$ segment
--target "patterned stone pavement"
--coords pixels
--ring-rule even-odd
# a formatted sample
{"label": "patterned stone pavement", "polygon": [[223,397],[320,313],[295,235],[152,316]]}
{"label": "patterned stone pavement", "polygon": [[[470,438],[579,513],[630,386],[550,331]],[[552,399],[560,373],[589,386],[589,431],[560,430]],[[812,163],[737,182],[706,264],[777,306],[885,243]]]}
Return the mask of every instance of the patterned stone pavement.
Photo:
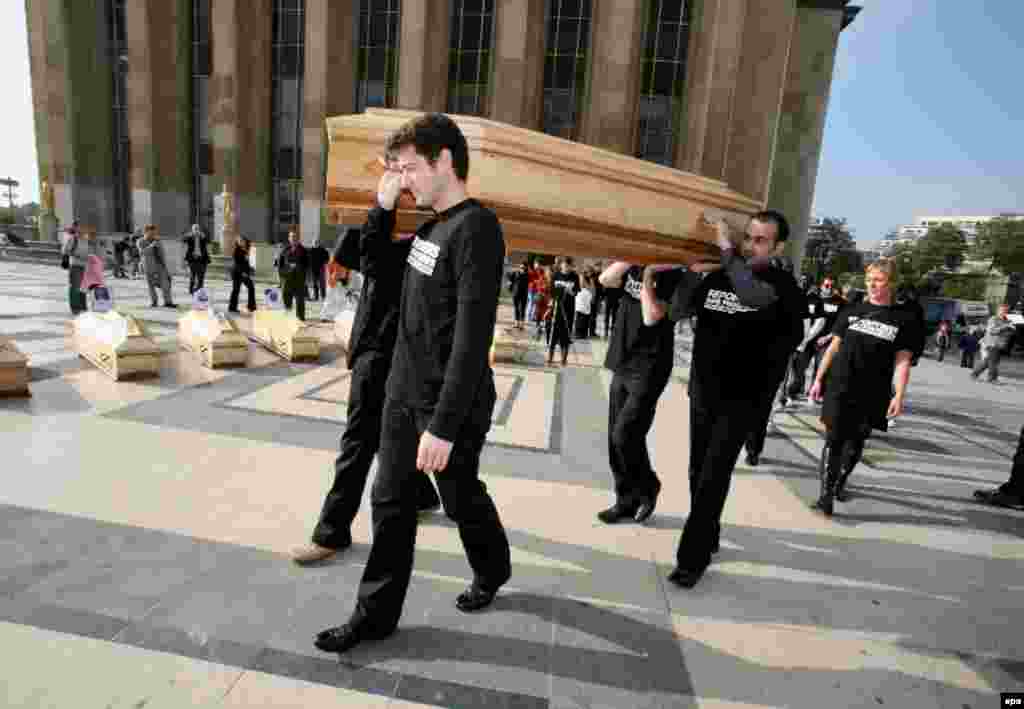
{"label": "patterned stone pavement", "polygon": [[[682,592],[665,581],[689,506],[686,478],[688,331],[682,327],[676,376],[661,401],[649,444],[665,488],[649,524],[605,527],[593,517],[611,498],[605,439],[608,375],[602,368],[603,340],[576,342],[567,368],[546,368],[537,344],[523,365],[498,367],[500,400],[481,466],[513,544],[513,578],[490,610],[463,616],[452,603],[470,575],[454,525],[439,514],[421,519],[414,577],[399,634],[337,658],[313,649],[313,634],[346,618],[366,558],[370,533],[368,504],[356,519],[353,548],[333,563],[307,570],[290,564],[288,551],[308,538],[331,474],[334,451],[343,426],[348,377],[328,327],[321,327],[325,351],[318,363],[288,364],[253,344],[248,367],[210,371],[176,345],[176,312],[150,308],[142,282],[113,281],[117,303],[144,319],[165,354],[160,379],[114,383],[70,351],[65,272],[51,267],[0,262],[0,329],[32,357],[32,398],[0,400],[0,441],[7,481],[0,507],[0,642],[7,658],[0,706],[23,707],[289,706],[294,707],[776,707],[867,706],[982,708],[996,705],[998,692],[1024,689],[1024,641],[1020,636],[1024,512],[975,506],[970,491],[1004,481],[1021,422],[1022,384],[1014,379],[1001,386],[972,382],[955,365],[925,359],[912,375],[910,416],[869,443],[866,459],[851,481],[854,497],[829,521],[811,512],[822,435],[812,407],[782,414],[759,467],[738,466],[723,519],[723,549],[697,589]],[[227,284],[212,282],[215,304],[226,302]],[[179,302],[187,301],[180,278],[174,285]]]}

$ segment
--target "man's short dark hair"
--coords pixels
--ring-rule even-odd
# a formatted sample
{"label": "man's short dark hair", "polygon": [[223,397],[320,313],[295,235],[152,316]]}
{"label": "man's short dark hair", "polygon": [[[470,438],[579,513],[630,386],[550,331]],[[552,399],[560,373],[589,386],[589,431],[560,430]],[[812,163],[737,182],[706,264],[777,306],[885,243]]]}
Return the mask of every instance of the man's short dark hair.
{"label": "man's short dark hair", "polygon": [[448,149],[451,154],[454,173],[460,181],[466,181],[468,177],[469,163],[468,145],[464,135],[456,123],[444,113],[428,113],[408,121],[389,137],[385,150],[390,155],[409,145],[413,146],[418,155],[423,156],[431,166],[435,165],[443,149]]}
{"label": "man's short dark hair", "polygon": [[776,228],[776,243],[786,242],[790,234],[790,227],[786,218],[779,212],[775,210],[764,210],[753,215],[752,219],[765,224],[773,224]]}

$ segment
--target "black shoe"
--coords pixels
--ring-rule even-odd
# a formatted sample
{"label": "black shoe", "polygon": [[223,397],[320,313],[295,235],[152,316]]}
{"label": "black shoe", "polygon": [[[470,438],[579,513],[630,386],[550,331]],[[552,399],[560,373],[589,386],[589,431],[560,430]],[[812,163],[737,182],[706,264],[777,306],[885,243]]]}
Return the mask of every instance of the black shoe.
{"label": "black shoe", "polygon": [[650,498],[645,498],[639,505],[634,515],[634,520],[639,523],[642,523],[651,517],[656,508],[657,496]]}
{"label": "black shoe", "polygon": [[480,587],[474,583],[456,598],[455,606],[462,612],[472,612],[480,610],[490,605],[495,598],[496,592],[488,591]]}
{"label": "black shoe", "polygon": [[716,538],[710,551],[711,554],[717,554],[720,549],[720,540]]}
{"label": "black shoe", "polygon": [[610,508],[600,511],[597,515],[599,520],[607,524],[613,524],[625,520],[633,520],[637,510],[617,503]]}
{"label": "black shoe", "polygon": [[700,579],[708,566],[704,565],[694,568],[686,568],[677,566],[668,576],[668,580],[672,583],[683,588],[689,589],[694,587]]}
{"label": "black shoe", "polygon": [[998,489],[992,490],[978,490],[974,492],[974,497],[983,503],[1000,507],[1017,508],[1024,506],[1024,497],[1013,495]]}
{"label": "black shoe", "polygon": [[176,309],[178,309],[177,308],[176,304],[172,303],[165,303],[164,306],[165,308]]}
{"label": "black shoe", "polygon": [[826,490],[812,506],[815,509],[819,510],[829,517],[833,516],[834,508],[834,490]]}
{"label": "black shoe", "polygon": [[341,653],[346,652],[364,640],[381,640],[392,633],[381,633],[371,634],[363,632],[356,624],[347,623],[341,626],[327,629],[317,634],[314,643],[317,648],[324,652]]}
{"label": "black shoe", "polygon": [[236,314],[240,314],[240,311],[236,308],[229,308],[227,312]]}
{"label": "black shoe", "polygon": [[748,466],[756,467],[759,463],[759,453],[749,452],[748,450],[746,457],[746,462]]}

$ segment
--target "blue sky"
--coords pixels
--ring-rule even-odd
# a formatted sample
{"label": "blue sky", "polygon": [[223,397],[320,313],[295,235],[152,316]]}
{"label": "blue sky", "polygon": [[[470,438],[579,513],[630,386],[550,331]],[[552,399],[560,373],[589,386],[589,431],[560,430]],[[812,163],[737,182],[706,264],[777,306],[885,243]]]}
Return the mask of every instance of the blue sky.
{"label": "blue sky", "polygon": [[[1024,209],[1024,0],[860,0],[863,12],[840,38],[813,211],[816,216],[847,217],[862,248],[879,240],[889,228],[906,223],[919,214],[984,214]],[[0,0],[0,57],[7,79],[0,141],[0,175],[20,180],[19,201],[38,200],[38,186],[24,0]]]}

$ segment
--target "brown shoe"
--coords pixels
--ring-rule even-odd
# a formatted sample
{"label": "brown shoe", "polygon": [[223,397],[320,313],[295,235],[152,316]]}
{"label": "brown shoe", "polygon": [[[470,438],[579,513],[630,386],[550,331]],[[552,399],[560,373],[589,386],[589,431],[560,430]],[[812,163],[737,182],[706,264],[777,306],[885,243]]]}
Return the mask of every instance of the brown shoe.
{"label": "brown shoe", "polygon": [[293,562],[301,566],[311,565],[322,562],[334,556],[339,550],[321,546],[311,542],[308,546],[293,550],[292,555]]}

